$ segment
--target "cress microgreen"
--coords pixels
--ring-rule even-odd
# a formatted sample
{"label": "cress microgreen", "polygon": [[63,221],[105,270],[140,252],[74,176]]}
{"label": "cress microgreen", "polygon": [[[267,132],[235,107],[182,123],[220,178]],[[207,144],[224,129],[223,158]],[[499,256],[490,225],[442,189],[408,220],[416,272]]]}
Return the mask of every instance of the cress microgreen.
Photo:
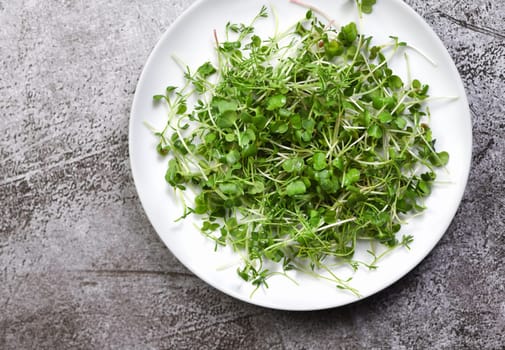
{"label": "cress microgreen", "polygon": [[[448,152],[437,152],[427,120],[429,115],[426,103],[429,87],[418,80],[404,81],[392,71],[388,63],[404,43],[391,36],[392,42],[379,46],[372,44],[372,38],[359,33],[355,22],[335,28],[320,21],[311,10],[294,28],[264,40],[254,33],[254,22],[269,15],[265,6],[249,25],[227,23],[224,42],[216,41],[217,63],[205,62],[193,72],[185,71],[186,86],[179,88],[169,87],[163,95],[155,95],[153,100],[169,105],[169,119],[164,130],[155,134],[159,137],[158,153],[170,157],[165,177],[167,183],[180,191],[192,186],[198,193],[193,204],[186,208],[184,216],[193,213],[202,217],[201,232],[220,245],[229,245],[243,256],[243,264],[236,270],[239,276],[257,287],[265,285],[268,277],[276,273],[263,266],[267,260],[279,263],[284,271],[297,270],[325,278],[324,271],[340,287],[357,293],[348,283],[332,273],[328,262],[332,259],[348,262],[355,269],[360,263],[374,269],[380,256],[370,249],[373,261],[367,264],[352,260],[358,240],[368,240],[383,243],[390,250],[400,245],[409,247],[412,236],[397,237],[405,214],[422,211],[424,198],[429,195],[436,176],[435,168],[446,165],[449,160]],[[375,0],[357,1],[360,13],[371,13]],[[190,96],[197,96],[198,102],[190,108],[187,101]]]}

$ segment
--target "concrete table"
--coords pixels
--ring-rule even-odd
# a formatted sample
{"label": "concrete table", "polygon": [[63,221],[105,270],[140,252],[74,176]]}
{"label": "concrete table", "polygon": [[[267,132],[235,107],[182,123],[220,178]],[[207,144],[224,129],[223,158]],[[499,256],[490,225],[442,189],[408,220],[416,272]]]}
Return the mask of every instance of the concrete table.
{"label": "concrete table", "polygon": [[0,0],[0,349],[203,349],[207,348],[254,349],[339,349],[368,348],[496,349],[505,347],[505,2],[485,0],[406,0],[433,27],[449,50],[465,82],[473,117],[474,133],[473,164],[468,186],[461,206],[447,233],[429,256],[410,274],[379,294],[352,305],[327,311],[299,313],[273,311],[239,302],[213,289],[186,270],[161,243],[141,208],[130,173],[128,154],[128,125],[130,108],[137,80],[148,55],[161,34],[193,0],[111,1]]}

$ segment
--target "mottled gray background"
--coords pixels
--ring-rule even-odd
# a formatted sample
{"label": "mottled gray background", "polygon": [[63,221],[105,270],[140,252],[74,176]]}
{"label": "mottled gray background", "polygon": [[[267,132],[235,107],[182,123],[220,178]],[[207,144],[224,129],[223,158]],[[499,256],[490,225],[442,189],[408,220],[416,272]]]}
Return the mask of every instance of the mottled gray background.
{"label": "mottled gray background", "polygon": [[201,349],[212,348],[297,349],[410,348],[455,349],[497,349],[505,347],[505,234],[505,98],[505,1],[463,0],[407,0],[436,31],[449,50],[463,78],[473,114],[474,138],[473,165],[466,194],[451,227],[436,248],[412,273],[379,294],[352,305],[327,311],[299,313],[274,311],[241,303],[211,288],[187,271],[161,243],[139,204],[131,176],[128,157],[128,120],[135,87],[145,60],[161,34],[193,0],[44,0],[0,1],[0,349]]}

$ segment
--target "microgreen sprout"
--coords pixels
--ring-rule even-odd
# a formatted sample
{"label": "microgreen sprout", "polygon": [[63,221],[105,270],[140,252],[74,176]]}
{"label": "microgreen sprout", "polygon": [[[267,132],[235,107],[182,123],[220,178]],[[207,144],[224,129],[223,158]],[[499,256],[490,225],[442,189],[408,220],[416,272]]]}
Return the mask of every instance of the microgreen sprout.
{"label": "microgreen sprout", "polygon": [[[407,215],[421,212],[436,176],[436,168],[444,166],[449,160],[448,152],[437,152],[428,122],[429,112],[426,106],[429,86],[416,79],[404,81],[387,64],[406,44],[393,37],[391,43],[380,46],[372,44],[372,38],[359,33],[354,22],[336,28],[326,25],[314,15],[318,9],[312,7],[298,24],[284,33],[276,33],[275,38],[263,39],[254,33],[254,24],[269,14],[265,6],[249,25],[228,23],[221,41],[214,32],[218,65],[206,61],[194,71],[187,69],[184,75],[186,83],[182,88],[169,87],[163,94],[154,96],[155,102],[168,104],[169,109],[167,126],[155,134],[159,139],[157,150],[160,155],[169,157],[165,180],[179,192],[193,187],[197,194],[192,204],[185,207],[184,218],[191,213],[201,218],[201,232],[220,246],[231,246],[243,259],[237,270],[238,276],[256,287],[267,286],[269,276],[295,270],[334,281],[337,287],[357,294],[346,279],[341,279],[332,272],[331,266],[345,261],[355,270],[361,264],[373,270],[380,258],[399,245],[408,248],[413,236],[397,237]],[[378,254],[371,248],[372,262],[366,263],[353,260],[358,241],[384,244],[386,251]],[[360,13],[370,13],[376,0],[357,1]],[[282,272],[266,268],[267,261],[278,263]],[[199,99],[193,107],[186,102],[192,95]],[[298,4],[305,4],[298,0],[290,0]]]}

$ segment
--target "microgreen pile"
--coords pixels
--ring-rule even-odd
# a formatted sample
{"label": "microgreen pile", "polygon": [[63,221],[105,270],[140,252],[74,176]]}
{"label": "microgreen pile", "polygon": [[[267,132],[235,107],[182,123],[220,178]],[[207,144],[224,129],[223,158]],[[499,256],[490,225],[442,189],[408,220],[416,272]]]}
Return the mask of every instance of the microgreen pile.
{"label": "microgreen pile", "polygon": [[[194,71],[185,70],[185,84],[182,88],[168,87],[164,94],[154,96],[155,101],[169,105],[169,117],[166,127],[155,135],[159,136],[158,153],[169,158],[165,180],[177,190],[195,189],[194,203],[187,203],[182,217],[197,215],[201,220],[201,231],[219,246],[230,246],[244,258],[237,275],[256,286],[267,285],[268,276],[294,269],[334,280],[338,287],[356,292],[348,283],[331,272],[331,267],[340,262],[346,262],[356,269],[360,262],[353,260],[357,241],[381,242],[388,250],[401,245],[407,246],[413,238],[408,235],[396,237],[406,216],[420,212],[436,178],[435,169],[448,163],[448,153],[436,151],[429,124],[429,110],[425,107],[429,86],[415,79],[402,79],[389,68],[390,60],[408,45],[394,37],[384,45],[373,45],[372,37],[361,34],[354,22],[336,28],[319,20],[312,11],[295,26],[266,40],[254,33],[254,24],[269,16],[265,6],[249,25],[228,23],[221,41],[215,34],[217,62],[206,62]],[[363,13],[369,13],[375,1],[357,1]],[[374,269],[378,254],[371,248],[372,262],[361,263]],[[267,261],[278,263],[279,269],[267,269]],[[196,96],[197,103],[187,102]]]}

